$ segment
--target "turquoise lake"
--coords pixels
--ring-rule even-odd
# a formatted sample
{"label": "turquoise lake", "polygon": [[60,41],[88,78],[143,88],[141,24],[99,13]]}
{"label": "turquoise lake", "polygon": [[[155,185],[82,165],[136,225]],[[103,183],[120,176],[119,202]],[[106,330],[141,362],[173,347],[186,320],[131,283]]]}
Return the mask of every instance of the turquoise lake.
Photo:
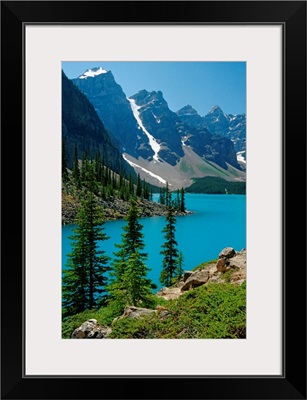
{"label": "turquoise lake", "polygon": [[[205,261],[217,258],[220,251],[225,247],[233,247],[236,251],[246,247],[246,195],[219,195],[187,194],[185,197],[187,210],[193,211],[194,214],[181,217],[177,217],[176,230],[176,237],[178,244],[178,250],[182,252],[184,257],[184,270],[190,270]],[[144,241],[146,245],[145,250],[148,254],[147,264],[151,269],[149,276],[160,290],[161,286],[159,279],[162,263],[160,252],[164,239],[161,232],[165,225],[165,217],[153,217],[149,218],[141,218],[140,222],[143,226]],[[121,242],[122,228],[126,223],[123,219],[116,221],[107,221],[104,226],[105,233],[111,238],[104,242],[102,247],[109,256],[113,258],[113,252],[118,250],[114,245]],[[71,250],[69,237],[72,233],[73,225],[62,226],[62,264],[65,269],[67,255]],[[157,194],[153,198],[157,200]]]}

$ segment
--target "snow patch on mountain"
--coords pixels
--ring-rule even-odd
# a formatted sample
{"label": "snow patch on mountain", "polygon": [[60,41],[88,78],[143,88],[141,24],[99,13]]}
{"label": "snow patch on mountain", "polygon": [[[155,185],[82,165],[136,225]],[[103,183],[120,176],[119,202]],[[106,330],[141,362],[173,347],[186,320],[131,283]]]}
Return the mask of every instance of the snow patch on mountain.
{"label": "snow patch on mountain", "polygon": [[244,153],[245,155],[245,151],[240,151],[236,153],[238,162],[241,162],[246,163],[246,161],[243,155]]}
{"label": "snow patch on mountain", "polygon": [[152,114],[156,120],[158,124],[159,123],[161,122],[159,118],[152,112]]}
{"label": "snow patch on mountain", "polygon": [[135,100],[133,99],[127,98],[127,99],[130,103],[131,108],[134,116],[139,126],[143,131],[149,139],[149,143],[154,153],[153,159],[157,161],[160,161],[158,157],[158,153],[160,150],[160,145],[152,135],[148,132],[144,126],[140,117],[139,108],[140,110],[141,106],[137,106]]}
{"label": "snow patch on mountain", "polygon": [[127,157],[123,154],[122,156],[125,161],[129,163],[132,167],[138,168],[140,169],[149,175],[155,178],[160,182],[164,184],[168,183],[161,177],[142,167],[131,161],[127,159]]}
{"label": "snow patch on mountain", "polygon": [[107,73],[108,72],[100,67],[99,68],[95,68],[86,70],[83,74],[84,75],[79,76],[79,79],[87,79],[89,77],[93,77],[98,76],[98,75]]}

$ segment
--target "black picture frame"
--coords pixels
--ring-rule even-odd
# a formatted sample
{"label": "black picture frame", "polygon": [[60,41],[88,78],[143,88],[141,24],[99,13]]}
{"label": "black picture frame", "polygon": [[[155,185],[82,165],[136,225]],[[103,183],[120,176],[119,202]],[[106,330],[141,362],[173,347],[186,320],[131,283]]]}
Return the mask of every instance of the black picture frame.
{"label": "black picture frame", "polygon": [[[306,399],[306,164],[306,1],[180,1],[176,2],[140,1],[136,2],[98,1],[91,2],[47,1],[1,1],[1,150],[1,233],[1,398],[6,399],[175,399]],[[283,376],[195,376],[189,377],[171,376],[87,377],[28,377],[23,375],[24,355],[24,295],[25,241],[24,210],[25,205],[24,142],[24,91],[23,72],[24,54],[23,29],[27,23],[103,24],[282,24],[284,34],[284,88],[283,190],[283,294]],[[43,334],[43,328],[38,329],[38,335]]]}

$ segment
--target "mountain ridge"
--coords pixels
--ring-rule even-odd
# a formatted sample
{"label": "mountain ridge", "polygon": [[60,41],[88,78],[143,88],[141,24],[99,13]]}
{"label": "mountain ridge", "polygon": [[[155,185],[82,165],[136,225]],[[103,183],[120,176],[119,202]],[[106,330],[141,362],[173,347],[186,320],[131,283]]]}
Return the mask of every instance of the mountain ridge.
{"label": "mountain ridge", "polygon": [[[163,186],[167,180],[174,188],[186,187],[193,182],[192,178],[206,176],[207,169],[218,171],[216,176],[226,173],[228,180],[245,180],[245,174],[237,158],[233,142],[227,137],[213,133],[203,125],[204,119],[190,106],[186,106],[186,112],[171,112],[161,90],[148,92],[145,88],[128,98],[113,76],[112,72],[97,68],[92,68],[72,81],[88,98],[93,105],[97,113],[123,157],[143,179],[153,184]],[[193,123],[186,120],[184,114],[188,114],[189,109],[192,116],[199,122]],[[197,159],[198,171],[194,171],[193,159]],[[212,113],[223,113],[221,109],[213,107]],[[214,177],[214,171],[208,174]],[[245,154],[240,153],[242,160]]]}
{"label": "mountain ridge", "polygon": [[221,108],[217,105],[213,106],[205,116],[200,116],[197,112],[191,105],[187,105],[178,110],[177,114],[183,122],[187,123],[189,126],[200,129],[205,128],[209,130],[212,134],[216,134],[231,139],[234,144],[234,148],[237,154],[245,155],[244,160],[246,163],[246,114],[225,114]]}

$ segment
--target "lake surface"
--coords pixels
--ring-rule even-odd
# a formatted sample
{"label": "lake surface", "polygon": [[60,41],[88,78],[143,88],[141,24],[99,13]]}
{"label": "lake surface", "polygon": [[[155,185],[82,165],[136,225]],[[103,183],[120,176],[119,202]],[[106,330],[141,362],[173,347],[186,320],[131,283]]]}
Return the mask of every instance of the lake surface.
{"label": "lake surface", "polygon": [[[190,270],[205,261],[217,258],[221,250],[225,247],[233,247],[236,251],[246,247],[246,195],[219,195],[185,194],[186,208],[194,212],[194,214],[181,217],[177,217],[176,230],[176,237],[178,244],[178,250],[183,253],[185,270]],[[140,222],[143,226],[142,231],[144,235],[145,250],[148,254],[147,264],[151,269],[149,276],[160,290],[161,286],[159,279],[162,267],[162,257],[159,253],[164,242],[163,234],[161,232],[165,225],[165,217],[153,217],[149,218],[141,218]],[[103,242],[102,247],[110,257],[114,257],[113,252],[118,250],[114,245],[121,242],[122,228],[127,222],[119,219],[118,221],[107,221],[104,226],[105,232],[111,239]],[[62,264],[64,268],[67,260],[67,255],[71,250],[69,237],[72,233],[73,224],[62,227]],[[154,195],[154,200],[158,200],[158,195]]]}

